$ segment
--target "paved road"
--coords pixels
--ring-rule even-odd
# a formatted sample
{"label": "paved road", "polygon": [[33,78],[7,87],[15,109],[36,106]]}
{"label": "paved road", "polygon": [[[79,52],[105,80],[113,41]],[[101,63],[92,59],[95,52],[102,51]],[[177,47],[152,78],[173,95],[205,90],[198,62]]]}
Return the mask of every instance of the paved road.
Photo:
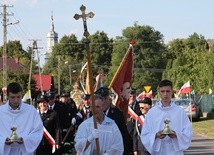
{"label": "paved road", "polygon": [[187,155],[214,155],[214,139],[209,139],[199,134],[195,133],[193,133],[193,137],[191,146],[190,147],[184,154]]}

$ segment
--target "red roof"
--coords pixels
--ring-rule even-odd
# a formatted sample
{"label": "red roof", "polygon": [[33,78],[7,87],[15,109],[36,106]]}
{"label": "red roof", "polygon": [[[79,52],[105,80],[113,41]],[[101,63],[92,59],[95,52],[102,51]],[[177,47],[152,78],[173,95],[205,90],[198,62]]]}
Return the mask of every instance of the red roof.
{"label": "red roof", "polygon": [[[7,69],[10,70],[15,71],[19,71],[23,69],[29,69],[20,63],[18,58],[7,58]],[[0,57],[0,70],[3,70],[3,59],[4,58]]]}
{"label": "red roof", "polygon": [[[51,86],[51,77],[52,76],[48,75],[41,74],[41,80],[42,82],[41,83],[43,87],[42,86],[43,90],[44,91],[46,91],[50,90]],[[34,74],[33,76],[36,82],[36,89],[35,90],[37,91],[41,90],[40,83],[40,75],[38,74]]]}

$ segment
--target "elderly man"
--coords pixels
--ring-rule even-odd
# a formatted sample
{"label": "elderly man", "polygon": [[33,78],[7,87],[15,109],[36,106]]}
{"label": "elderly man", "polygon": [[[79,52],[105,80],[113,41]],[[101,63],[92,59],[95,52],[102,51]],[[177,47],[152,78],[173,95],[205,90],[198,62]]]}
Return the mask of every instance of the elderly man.
{"label": "elderly man", "polygon": [[103,110],[108,117],[114,120],[118,127],[120,131],[123,138],[124,150],[124,151],[123,155],[130,155],[128,154],[132,153],[130,141],[131,141],[131,137],[127,129],[127,126],[126,126],[123,114],[123,111],[122,111],[118,108],[112,104],[112,98],[110,97],[110,93],[109,89],[105,87],[101,87],[94,93],[101,96],[102,96],[104,103],[104,108]]}
{"label": "elderly man", "polygon": [[[99,139],[100,149],[100,154],[103,155],[122,155],[124,150],[122,137],[120,132],[115,122],[104,114],[103,111],[104,104],[105,104],[102,97],[97,95],[95,97],[95,105],[96,109],[94,115],[83,122],[82,122],[79,127],[75,137],[75,147],[78,154],[79,155],[95,155],[96,153],[96,144],[95,140],[98,138]],[[94,129],[94,124],[93,117],[96,117],[97,123],[97,129]]]}
{"label": "elderly man", "polygon": [[140,117],[142,122],[138,121],[140,120],[135,121],[135,125],[133,133],[133,147],[134,155],[150,155],[150,154],[143,145],[141,141],[141,140],[140,136],[143,125],[143,123],[142,123],[144,120],[149,110],[151,109],[152,105],[152,100],[150,98],[146,97],[145,98],[138,100],[139,108],[141,112],[139,116]]}

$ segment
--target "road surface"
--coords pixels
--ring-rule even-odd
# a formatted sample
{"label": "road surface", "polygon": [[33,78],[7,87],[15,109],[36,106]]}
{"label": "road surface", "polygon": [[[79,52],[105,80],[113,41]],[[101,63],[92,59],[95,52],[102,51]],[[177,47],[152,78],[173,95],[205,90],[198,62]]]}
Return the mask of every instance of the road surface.
{"label": "road surface", "polygon": [[185,151],[184,155],[214,155],[214,139],[210,139],[205,137],[202,135],[198,134],[194,132],[193,135],[192,143],[189,149]]}

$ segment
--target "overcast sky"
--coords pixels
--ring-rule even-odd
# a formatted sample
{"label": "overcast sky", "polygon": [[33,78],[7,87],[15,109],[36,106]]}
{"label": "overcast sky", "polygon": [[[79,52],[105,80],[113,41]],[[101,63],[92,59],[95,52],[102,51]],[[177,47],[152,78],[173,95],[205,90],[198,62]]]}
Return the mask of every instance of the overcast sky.
{"label": "overcast sky", "polygon": [[[214,38],[214,8],[213,10],[214,0],[137,0],[62,0],[1,0],[1,5],[6,4],[14,7],[8,7],[7,10],[8,14],[13,14],[13,16],[8,16],[8,23],[15,23],[18,19],[20,24],[6,26],[8,30],[7,39],[10,40],[20,40],[25,50],[28,46],[32,44],[32,39],[38,39],[38,46],[42,48],[40,53],[44,53],[46,48],[46,36],[50,29],[52,12],[53,11],[55,30],[58,34],[60,39],[63,35],[74,33],[80,40],[83,34],[83,24],[81,20],[76,21],[73,17],[75,13],[81,14],[80,7],[82,4],[86,6],[86,13],[93,11],[95,14],[94,19],[87,19],[88,31],[92,34],[99,30],[107,33],[109,38],[113,38],[116,36],[121,36],[122,30],[129,26],[133,26],[136,21],[140,25],[148,25],[159,31],[163,34],[165,42],[166,43],[175,38],[186,38],[195,32],[203,36],[207,39],[211,39]],[[3,26],[0,32],[0,45],[3,46]],[[0,12],[3,13],[3,8],[2,6]],[[2,22],[2,14],[0,19]]]}

